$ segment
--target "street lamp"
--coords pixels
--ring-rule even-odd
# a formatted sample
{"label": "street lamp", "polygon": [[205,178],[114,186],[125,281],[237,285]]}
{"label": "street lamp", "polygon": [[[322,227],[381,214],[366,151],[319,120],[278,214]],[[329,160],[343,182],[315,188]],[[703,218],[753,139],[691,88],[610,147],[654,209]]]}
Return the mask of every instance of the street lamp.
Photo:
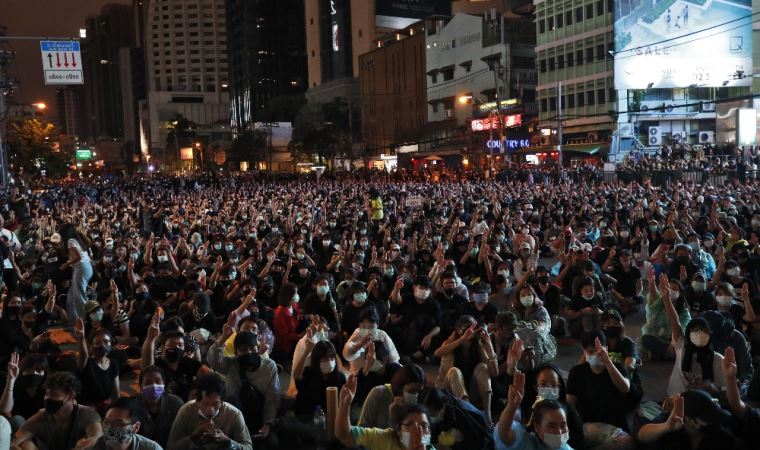
{"label": "street lamp", "polygon": [[38,103],[33,103],[32,106],[33,106],[39,110],[41,111],[46,109],[47,107],[46,103],[42,102],[36,102]]}

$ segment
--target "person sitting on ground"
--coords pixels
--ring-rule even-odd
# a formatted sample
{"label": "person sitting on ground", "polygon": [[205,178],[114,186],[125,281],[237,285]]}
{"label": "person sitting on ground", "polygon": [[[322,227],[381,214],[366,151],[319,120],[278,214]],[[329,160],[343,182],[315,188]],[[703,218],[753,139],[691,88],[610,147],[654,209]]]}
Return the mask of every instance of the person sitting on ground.
{"label": "person sitting on ground", "polygon": [[162,448],[158,443],[138,434],[141,427],[141,423],[139,419],[139,411],[135,404],[135,400],[124,398],[119,398],[109,405],[103,421],[103,435],[95,444],[92,448],[96,450],[162,450]]}

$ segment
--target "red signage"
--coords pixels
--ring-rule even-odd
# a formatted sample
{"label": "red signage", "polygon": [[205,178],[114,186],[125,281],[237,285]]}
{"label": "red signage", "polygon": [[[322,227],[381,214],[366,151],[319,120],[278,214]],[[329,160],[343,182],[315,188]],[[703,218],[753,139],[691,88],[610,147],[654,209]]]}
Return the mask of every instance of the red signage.
{"label": "red signage", "polygon": [[[491,117],[480,119],[473,119],[471,122],[471,130],[476,132],[481,131],[486,131],[499,128],[499,117],[492,115]],[[521,114],[515,114],[513,115],[505,115],[501,117],[504,127],[515,127],[520,126],[522,122],[522,118]]]}

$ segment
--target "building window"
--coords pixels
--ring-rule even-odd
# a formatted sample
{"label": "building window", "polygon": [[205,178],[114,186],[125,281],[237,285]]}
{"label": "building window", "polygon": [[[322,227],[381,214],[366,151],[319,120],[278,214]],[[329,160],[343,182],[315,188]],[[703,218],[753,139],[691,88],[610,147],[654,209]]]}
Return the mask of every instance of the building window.
{"label": "building window", "polygon": [[545,22],[542,18],[540,21],[539,19],[539,33],[544,33],[545,31]]}
{"label": "building window", "polygon": [[558,29],[563,27],[563,14],[561,13],[556,15],[556,25]]}
{"label": "building window", "polygon": [[587,4],[586,7],[586,12],[585,17],[586,19],[590,19],[594,17],[594,8],[593,4]]}
{"label": "building window", "polygon": [[610,102],[614,102],[616,98],[616,92],[614,88],[615,87],[609,87],[608,90],[608,101]]}
{"label": "building window", "polygon": [[540,72],[545,74],[547,66],[546,65],[546,60],[542,59],[539,64],[540,66]]}
{"label": "building window", "polygon": [[575,106],[575,95],[573,94],[569,94],[566,96],[567,102],[567,107],[570,108],[574,108]]}
{"label": "building window", "polygon": [[585,62],[588,63],[593,63],[594,59],[594,48],[592,47],[588,47],[586,50],[586,57]]}
{"label": "building window", "polygon": [[550,111],[556,111],[557,107],[556,109],[557,104],[556,101],[556,97],[552,96],[554,97],[550,97],[548,101],[549,104],[548,105]]}
{"label": "building window", "polygon": [[557,68],[559,69],[563,69],[565,66],[565,55],[558,55],[557,58]]}
{"label": "building window", "polygon": [[540,106],[541,112],[545,112],[548,110],[547,107],[547,100],[546,98],[542,98],[540,101]]}
{"label": "building window", "polygon": [[547,20],[547,27],[549,31],[553,31],[554,29],[554,17],[548,17]]}
{"label": "building window", "polygon": [[574,54],[571,52],[567,54],[567,66],[569,67],[573,67],[574,65]]}
{"label": "building window", "polygon": [[577,7],[575,10],[575,22],[578,23],[583,21],[583,7]]}
{"label": "building window", "polygon": [[451,69],[442,70],[443,76],[443,81],[449,81],[453,79],[454,77],[454,69],[449,68]]}
{"label": "building window", "polygon": [[314,57],[315,57],[315,52],[313,49],[311,52],[311,56]]}
{"label": "building window", "polygon": [[577,50],[575,55],[575,59],[576,65],[580,66],[583,65],[583,50]]}
{"label": "building window", "polygon": [[592,90],[586,92],[587,102],[588,105],[594,105],[595,103],[594,95],[594,91]]}
{"label": "building window", "polygon": [[565,14],[565,24],[568,26],[572,24],[572,11],[566,11]]}
{"label": "building window", "polygon": [[603,44],[598,44],[596,47],[596,59],[598,60],[602,60],[606,57],[604,57],[605,51],[605,45]]}
{"label": "building window", "polygon": [[432,112],[434,113],[438,113],[438,104],[439,103],[435,102],[433,103],[432,104]]}
{"label": "building window", "polygon": [[582,107],[585,106],[585,97],[583,92],[581,92],[577,94],[577,103],[578,107]]}
{"label": "building window", "polygon": [[604,4],[603,0],[597,0],[596,5],[596,12],[597,16],[600,16],[604,14]]}
{"label": "building window", "polygon": [[615,9],[615,0],[608,0],[608,4],[607,9],[608,7],[608,12],[613,12]]}
{"label": "building window", "polygon": [[555,69],[555,59],[554,57],[550,57],[548,60],[548,70],[550,71],[554,71]]}
{"label": "building window", "polygon": [[362,29],[358,29],[358,37],[361,38],[363,37],[363,31]]}
{"label": "building window", "polygon": [[605,95],[606,97],[605,89],[603,88],[599,89],[597,89],[597,100],[599,104],[603,104],[606,102]]}
{"label": "building window", "polygon": [[437,76],[438,74],[439,73],[435,72],[431,74],[431,81],[433,84],[437,83]]}

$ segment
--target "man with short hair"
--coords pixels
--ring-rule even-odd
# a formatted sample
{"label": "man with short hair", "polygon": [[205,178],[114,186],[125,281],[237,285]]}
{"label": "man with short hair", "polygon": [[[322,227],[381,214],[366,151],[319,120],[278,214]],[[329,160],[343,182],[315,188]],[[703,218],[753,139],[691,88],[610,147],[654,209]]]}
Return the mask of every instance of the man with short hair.
{"label": "man with short hair", "polygon": [[126,398],[119,398],[110,405],[105,415],[103,422],[103,435],[92,448],[96,450],[162,450],[162,448],[158,443],[138,434],[141,424],[138,418],[139,414],[136,408],[135,400]]}
{"label": "man with short hair", "polygon": [[12,447],[24,449],[38,448],[42,450],[51,449],[84,449],[92,447],[102,435],[101,421],[97,412],[92,408],[77,404],[76,398],[81,390],[81,385],[78,378],[70,372],[58,372],[50,375],[44,384],[45,392],[44,403],[45,407],[27,420],[16,433],[12,442]]}
{"label": "man with short hair", "polygon": [[222,400],[225,394],[225,383],[221,376],[215,373],[209,373],[198,378],[195,399],[185,404],[179,411],[170,433],[168,443],[168,450],[210,449],[252,450],[252,441],[241,411],[230,404]]}

